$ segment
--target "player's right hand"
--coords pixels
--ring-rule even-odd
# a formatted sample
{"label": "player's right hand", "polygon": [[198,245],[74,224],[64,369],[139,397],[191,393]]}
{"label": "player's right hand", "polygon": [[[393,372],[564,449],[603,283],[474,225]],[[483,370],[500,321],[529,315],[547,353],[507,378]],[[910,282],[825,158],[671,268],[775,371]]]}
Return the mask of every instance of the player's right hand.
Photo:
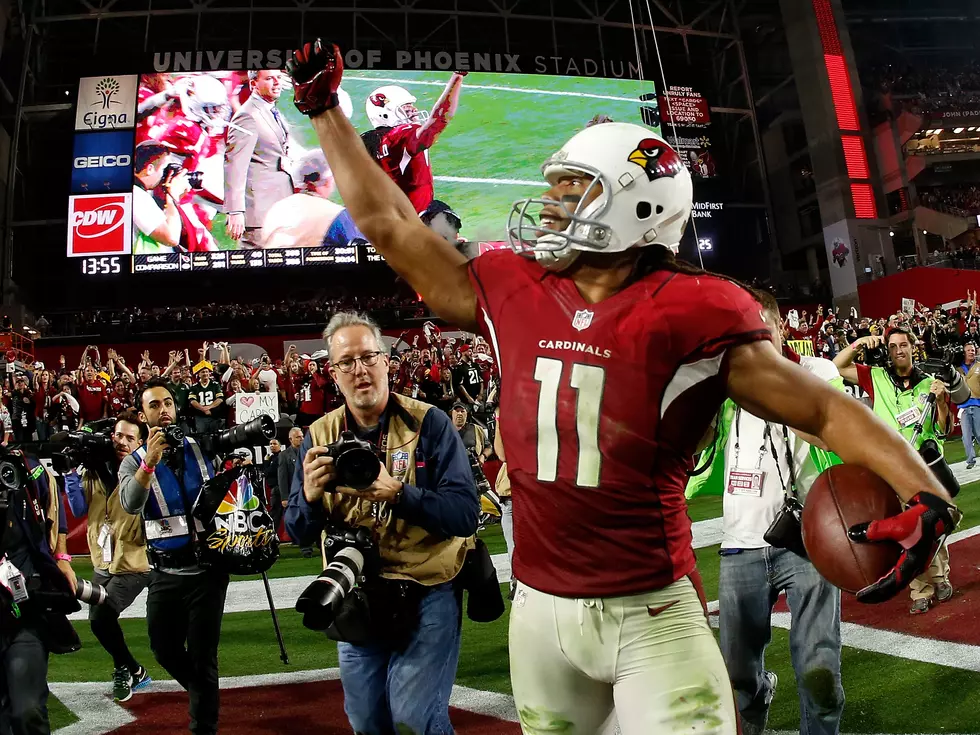
{"label": "player's right hand", "polygon": [[180,171],[173,175],[170,179],[164,186],[166,190],[175,200],[179,202],[187,192],[191,190],[190,182],[187,176],[187,172],[182,168]]}
{"label": "player's right hand", "polygon": [[326,486],[336,480],[336,475],[334,458],[327,456],[329,448],[325,446],[314,446],[306,453],[303,464],[304,480],[304,492],[307,502],[312,503],[318,502],[322,499]]}
{"label": "player's right hand", "polygon": [[151,468],[155,467],[162,459],[163,453],[167,446],[166,438],[162,427],[152,427],[149,431],[149,436],[147,444],[147,451],[144,461],[147,466]]}
{"label": "player's right hand", "polygon": [[237,241],[241,239],[244,233],[245,227],[245,219],[243,213],[232,213],[227,216],[226,230],[230,238]]}
{"label": "player's right hand", "polygon": [[903,550],[897,562],[890,571],[874,583],[857,592],[858,602],[879,603],[892,598],[902,590],[915,578],[924,572],[931,562],[945,536],[952,532],[962,516],[958,509],[938,496],[927,492],[920,492],[909,501],[905,511],[893,517],[857,524],[848,528],[848,536],[853,541],[861,543],[886,541],[900,544]]}
{"label": "player's right hand", "polygon": [[338,47],[334,44],[323,44],[319,38],[312,43],[308,42],[300,49],[296,50],[286,62],[286,71],[293,81],[294,93],[294,102],[298,110],[305,115],[314,117],[339,105],[338,89],[341,83],[343,68],[342,56]]}

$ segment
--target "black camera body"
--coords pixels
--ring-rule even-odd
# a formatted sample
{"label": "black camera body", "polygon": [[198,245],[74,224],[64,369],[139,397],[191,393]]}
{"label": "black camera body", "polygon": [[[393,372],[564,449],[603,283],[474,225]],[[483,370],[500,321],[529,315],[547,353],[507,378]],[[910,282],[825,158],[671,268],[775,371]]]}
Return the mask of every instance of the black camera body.
{"label": "black camera body", "polygon": [[304,616],[303,623],[309,630],[323,631],[328,629],[334,622],[344,600],[357,584],[363,586],[369,577],[377,576],[381,569],[380,553],[367,528],[328,528],[323,551],[329,564],[298,598],[295,609]]}
{"label": "black camera body", "polygon": [[351,431],[344,431],[336,441],[327,447],[327,456],[334,458],[337,483],[358,490],[364,490],[368,488],[377,480],[381,470],[381,460],[374,446],[369,442],[359,439]]}
{"label": "black camera body", "polygon": [[[183,166],[178,163],[169,163],[164,169],[163,177],[162,179],[163,183],[168,183],[183,170]],[[192,190],[201,190],[203,187],[203,171],[191,171],[187,173],[188,181]]]}
{"label": "black camera body", "polygon": [[165,441],[170,449],[177,449],[181,447],[186,436],[192,436],[200,445],[206,454],[213,456],[229,452],[241,447],[265,445],[276,436],[276,424],[268,415],[262,415],[245,424],[240,424],[219,432],[208,434],[186,434],[180,426],[173,424],[164,428]]}

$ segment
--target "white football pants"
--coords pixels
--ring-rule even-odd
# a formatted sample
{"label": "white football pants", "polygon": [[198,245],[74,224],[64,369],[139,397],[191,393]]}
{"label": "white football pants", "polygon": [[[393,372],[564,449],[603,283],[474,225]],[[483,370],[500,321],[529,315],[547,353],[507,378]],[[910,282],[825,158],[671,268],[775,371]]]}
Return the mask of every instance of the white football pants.
{"label": "white football pants", "polygon": [[659,591],[623,597],[596,599],[574,599],[551,596],[519,583],[511,611],[509,641],[512,688],[524,735],[560,732],[570,735],[611,734],[610,717],[614,711],[622,735],[737,735],[737,715],[727,670],[692,581],[686,577]]}

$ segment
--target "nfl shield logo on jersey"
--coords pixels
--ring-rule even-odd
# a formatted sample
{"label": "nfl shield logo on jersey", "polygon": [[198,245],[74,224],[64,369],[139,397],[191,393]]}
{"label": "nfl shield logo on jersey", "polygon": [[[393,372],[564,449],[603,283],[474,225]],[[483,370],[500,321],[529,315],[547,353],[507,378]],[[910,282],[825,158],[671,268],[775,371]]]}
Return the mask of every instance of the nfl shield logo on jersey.
{"label": "nfl shield logo on jersey", "polygon": [[577,310],[574,315],[572,322],[572,327],[579,331],[585,330],[591,325],[594,314],[594,312],[587,310]]}

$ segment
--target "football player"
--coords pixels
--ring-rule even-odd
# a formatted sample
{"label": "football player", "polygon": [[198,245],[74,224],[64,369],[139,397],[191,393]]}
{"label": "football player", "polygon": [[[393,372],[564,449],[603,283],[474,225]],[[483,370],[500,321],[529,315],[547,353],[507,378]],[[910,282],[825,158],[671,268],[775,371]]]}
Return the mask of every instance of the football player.
{"label": "football player", "polygon": [[500,424],[512,487],[515,545],[513,571],[519,583],[510,617],[510,661],[513,690],[524,733],[559,731],[596,733],[614,708],[623,735],[737,733],[736,715],[728,676],[702,607],[684,490],[695,447],[726,395],[754,414],[818,437],[845,461],[869,468],[885,479],[909,505],[901,515],[850,529],[859,541],[896,540],[906,549],[892,571],[858,594],[861,601],[879,601],[893,596],[923,569],[959,516],[948,495],[915,451],[863,406],[778,354],[758,304],[739,284],[675,260],[669,247],[678,245],[692,210],[692,181],[677,152],[643,126],[620,123],[597,124],[576,134],[544,164],[545,195],[517,203],[509,226],[512,251],[492,251],[470,261],[420,222],[411,203],[372,164],[347,119],[336,107],[343,60],[337,47],[314,42],[294,53],[286,65],[294,80],[296,107],[310,116],[341,193],[356,222],[389,263],[447,323],[489,336],[501,373]]}
{"label": "football player", "polygon": [[451,120],[457,108],[463,78],[467,72],[454,72],[430,115],[414,107],[417,99],[401,86],[384,86],[375,90],[366,98],[366,113],[374,129],[361,135],[364,144],[388,175],[408,197],[417,213],[423,213],[434,198],[434,184],[428,151]]}

